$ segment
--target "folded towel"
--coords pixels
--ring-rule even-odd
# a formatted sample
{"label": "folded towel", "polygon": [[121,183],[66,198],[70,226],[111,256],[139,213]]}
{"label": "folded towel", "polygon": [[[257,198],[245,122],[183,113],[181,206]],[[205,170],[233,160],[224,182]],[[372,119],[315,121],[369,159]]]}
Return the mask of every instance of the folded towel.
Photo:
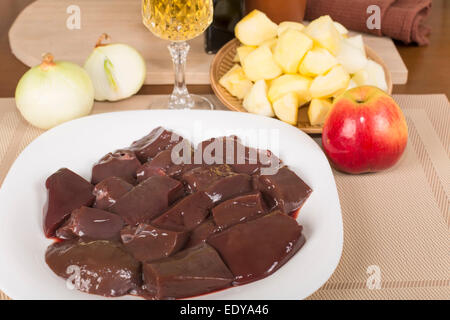
{"label": "folded towel", "polygon": [[[312,20],[324,15],[328,14],[336,21],[340,22],[349,29],[379,35],[383,35],[408,43],[416,43],[420,45],[427,45],[429,41],[428,37],[431,31],[430,27],[424,25],[424,20],[428,15],[431,9],[432,0],[332,0],[309,0],[307,4],[305,20]],[[367,13],[367,8],[372,5],[376,5],[380,7],[381,25],[381,29],[369,29],[367,26],[367,20],[372,13]]]}

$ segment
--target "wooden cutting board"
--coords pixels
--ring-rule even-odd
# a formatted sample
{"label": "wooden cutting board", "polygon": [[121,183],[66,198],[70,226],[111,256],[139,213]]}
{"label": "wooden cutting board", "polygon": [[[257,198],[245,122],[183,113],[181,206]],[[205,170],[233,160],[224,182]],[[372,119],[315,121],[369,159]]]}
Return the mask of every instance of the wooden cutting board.
{"label": "wooden cutting board", "polygon": [[[121,42],[129,44],[139,50],[147,61],[147,73],[146,84],[173,84],[172,63],[167,48],[168,42],[155,37],[141,22],[141,0],[38,0],[26,8],[18,17],[11,28],[9,34],[10,43],[13,54],[26,65],[33,66],[40,63],[42,54],[48,52],[53,53],[58,60],[66,60],[75,62],[82,65],[92,50],[99,36],[105,32],[111,36],[113,42]],[[403,84],[407,82],[408,71],[395,46],[391,39],[364,35],[366,44],[373,48],[386,63],[391,71],[393,84]],[[205,53],[204,48],[204,37],[200,36],[190,42],[191,46],[191,51],[189,55],[186,78],[189,84],[209,84],[209,69],[213,56]],[[73,11],[68,10],[75,4],[80,10],[80,29],[71,29],[67,27],[67,20],[72,21]]]}

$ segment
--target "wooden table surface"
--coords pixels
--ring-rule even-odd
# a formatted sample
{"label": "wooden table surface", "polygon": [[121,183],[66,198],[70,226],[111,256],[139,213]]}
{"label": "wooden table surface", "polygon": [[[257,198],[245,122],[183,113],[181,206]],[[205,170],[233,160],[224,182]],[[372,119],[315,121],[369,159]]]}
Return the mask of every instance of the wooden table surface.
{"label": "wooden table surface", "polygon": [[[409,71],[408,84],[394,86],[394,93],[418,94],[441,93],[450,94],[450,14],[450,0],[434,0],[432,12],[428,19],[427,23],[432,27],[431,44],[425,47],[420,47],[413,45],[406,45],[396,42],[397,47]],[[8,31],[14,20],[21,10],[35,0],[0,0],[0,97],[13,97],[18,80],[29,69],[14,57],[11,52],[8,41]],[[152,85],[141,88],[140,94],[165,94],[171,92],[172,87],[167,85]],[[208,94],[213,92],[209,85],[197,85],[188,87],[192,93]]]}

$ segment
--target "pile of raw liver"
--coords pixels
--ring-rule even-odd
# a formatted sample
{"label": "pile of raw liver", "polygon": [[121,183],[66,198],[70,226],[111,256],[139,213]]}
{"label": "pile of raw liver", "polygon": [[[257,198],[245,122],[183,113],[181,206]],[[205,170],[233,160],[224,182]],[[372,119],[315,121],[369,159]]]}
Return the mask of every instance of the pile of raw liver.
{"label": "pile of raw liver", "polygon": [[[305,243],[301,227],[291,215],[301,207],[312,191],[301,179],[270,152],[244,147],[236,136],[212,139],[202,142],[194,150],[185,139],[163,128],[156,128],[148,135],[128,147],[108,154],[93,166],[91,183],[68,169],[61,169],[47,179],[48,200],[44,213],[44,231],[46,236],[59,239],[46,251],[46,262],[55,273],[64,278],[73,277],[74,265],[79,271],[74,282],[78,290],[104,296],[139,295],[151,299],[184,298],[254,281],[270,275],[290,259]],[[175,164],[171,154],[180,143],[188,144],[186,159],[193,160]],[[222,163],[206,164],[205,156],[207,148],[218,141],[224,148],[209,148],[210,153]],[[280,168],[274,174],[261,174],[269,165],[268,157]],[[244,159],[237,159],[238,152],[232,152],[224,146],[233,146],[244,151],[239,153]]]}

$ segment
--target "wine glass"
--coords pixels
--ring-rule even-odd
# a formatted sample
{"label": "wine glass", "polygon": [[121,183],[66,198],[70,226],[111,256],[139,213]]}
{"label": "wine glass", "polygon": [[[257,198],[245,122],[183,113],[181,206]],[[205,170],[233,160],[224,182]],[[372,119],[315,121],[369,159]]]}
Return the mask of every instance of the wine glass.
{"label": "wine glass", "polygon": [[188,92],[185,81],[185,68],[187,55],[190,47],[187,41],[196,37],[203,33],[212,22],[213,18],[213,0],[142,0],[142,12],[144,25],[154,34],[160,38],[172,41],[168,47],[174,64],[175,80],[174,89],[169,100],[169,109],[213,109],[212,103],[204,97],[191,94]]}

